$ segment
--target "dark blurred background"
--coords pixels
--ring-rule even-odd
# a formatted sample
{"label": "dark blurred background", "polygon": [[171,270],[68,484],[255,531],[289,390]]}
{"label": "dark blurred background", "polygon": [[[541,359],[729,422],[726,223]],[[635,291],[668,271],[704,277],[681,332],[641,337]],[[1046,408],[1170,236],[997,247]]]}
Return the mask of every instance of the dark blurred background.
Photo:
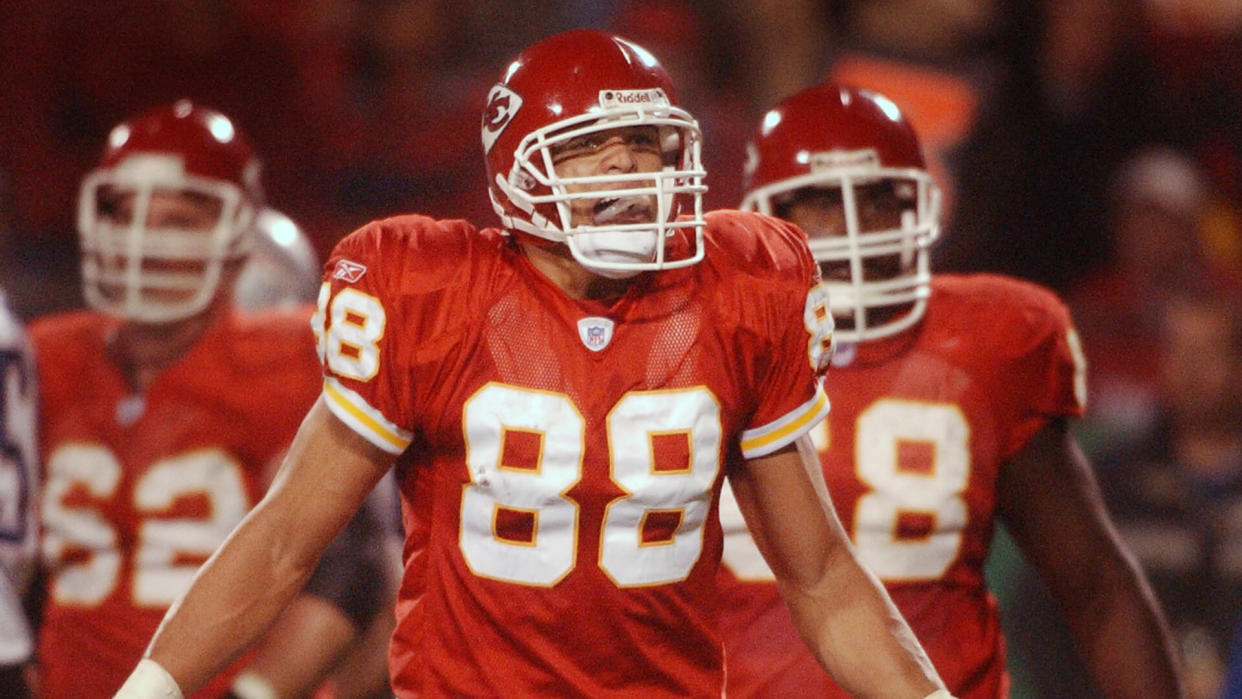
{"label": "dark blurred background", "polygon": [[[712,207],[736,205],[746,136],[765,109],[796,90],[829,77],[881,90],[903,107],[920,133],[932,168],[949,194],[945,233],[937,252],[939,271],[999,271],[1046,284],[1062,294],[1074,312],[1091,368],[1091,405],[1078,434],[1095,462],[1120,529],[1158,588],[1186,655],[1195,697],[1219,696],[1224,690],[1232,639],[1242,601],[1242,283],[1242,0],[550,0],[523,3],[463,0],[2,0],[0,14],[0,281],[23,319],[80,306],[75,225],[77,182],[95,165],[108,129],[139,111],[186,96],[227,113],[249,134],[264,159],[268,202],[302,225],[323,258],[340,237],[371,219],[405,211],[491,223],[478,130],[482,99],[509,59],[538,37],[573,27],[607,28],[637,41],[659,55],[704,128]],[[1017,696],[1069,696],[1076,671],[1040,589],[1001,535],[991,571],[1005,607]]]}

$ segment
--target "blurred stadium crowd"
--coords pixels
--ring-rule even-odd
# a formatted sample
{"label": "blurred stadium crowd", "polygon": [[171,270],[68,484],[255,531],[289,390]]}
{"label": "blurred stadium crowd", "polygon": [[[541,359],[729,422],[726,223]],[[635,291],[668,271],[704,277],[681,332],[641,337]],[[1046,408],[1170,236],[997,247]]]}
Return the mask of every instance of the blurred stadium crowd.
{"label": "blurred stadium crowd", "polygon": [[[736,206],[749,127],[768,105],[827,77],[886,92],[912,117],[950,200],[937,268],[942,271],[994,270],[1046,284],[1068,300],[1090,361],[1090,411],[1079,428],[1121,532],[1149,575],[1183,646],[1193,696],[1242,696],[1242,682],[1227,690],[1229,657],[1242,611],[1242,82],[1242,0],[543,0],[527,3],[449,0],[132,0],[121,3],[7,0],[0,7],[0,36],[6,37],[0,69],[0,282],[23,320],[80,306],[75,218],[78,181],[95,163],[108,128],[138,111],[185,96],[229,114],[252,136],[263,158],[267,201],[302,226],[322,259],[340,237],[371,219],[406,211],[490,223],[478,129],[484,98],[502,60],[540,36],[574,27],[607,28],[653,49],[682,88],[681,102],[703,123],[711,207]],[[1039,696],[1050,675],[1067,687],[1035,582],[1002,546],[994,570],[1013,648],[1015,696]]]}

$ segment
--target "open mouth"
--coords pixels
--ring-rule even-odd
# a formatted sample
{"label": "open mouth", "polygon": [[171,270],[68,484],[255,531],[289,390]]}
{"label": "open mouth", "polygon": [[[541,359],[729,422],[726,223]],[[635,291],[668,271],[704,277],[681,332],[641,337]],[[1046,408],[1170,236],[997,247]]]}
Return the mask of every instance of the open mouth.
{"label": "open mouth", "polygon": [[600,199],[593,207],[593,217],[595,225],[626,223],[645,223],[652,222],[653,218],[651,204],[649,198],[645,196],[627,196]]}

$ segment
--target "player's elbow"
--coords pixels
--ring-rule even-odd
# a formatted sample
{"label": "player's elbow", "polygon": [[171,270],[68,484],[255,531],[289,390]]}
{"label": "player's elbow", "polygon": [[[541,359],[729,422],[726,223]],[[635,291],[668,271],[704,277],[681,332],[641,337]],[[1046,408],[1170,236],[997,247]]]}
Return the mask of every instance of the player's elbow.
{"label": "player's elbow", "polygon": [[845,540],[811,547],[803,546],[792,552],[788,551],[771,565],[779,587],[787,600],[792,595],[809,598],[822,597],[825,592],[839,589],[843,579],[860,567],[852,549]]}
{"label": "player's elbow", "polygon": [[257,553],[260,559],[251,569],[263,576],[275,588],[300,588],[313,572],[332,535],[318,536],[313,527],[298,519],[282,514],[280,507],[265,500],[250,513],[230,538],[228,544]]}
{"label": "player's elbow", "polygon": [[1071,624],[1096,625],[1108,617],[1120,605],[1127,608],[1132,601],[1143,596],[1144,583],[1138,566],[1123,549],[1118,548],[1092,558],[1084,565],[1076,566],[1075,574],[1064,577],[1056,586],[1058,600]]}

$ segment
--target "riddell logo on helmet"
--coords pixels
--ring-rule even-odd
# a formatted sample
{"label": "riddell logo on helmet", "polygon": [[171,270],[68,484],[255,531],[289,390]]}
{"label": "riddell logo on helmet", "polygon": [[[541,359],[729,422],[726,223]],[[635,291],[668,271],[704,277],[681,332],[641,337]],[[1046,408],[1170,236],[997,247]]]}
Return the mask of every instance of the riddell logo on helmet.
{"label": "riddell logo on helmet", "polygon": [[151,181],[179,181],[185,177],[186,172],[184,156],[180,154],[137,152],[127,156],[115,166],[115,170],[119,175]]}
{"label": "riddell logo on helmet", "polygon": [[663,90],[658,88],[641,90],[600,90],[599,95],[599,102],[601,107],[608,108],[622,106],[644,106],[669,107],[669,101]]}
{"label": "riddell logo on helmet", "polygon": [[502,84],[497,84],[492,87],[487,99],[487,106],[484,112],[482,123],[482,140],[485,153],[490,152],[491,147],[504,129],[512,120],[522,105],[523,99],[515,92]]}
{"label": "riddell logo on helmet", "polygon": [[825,152],[810,153],[809,164],[811,171],[849,169],[867,167],[877,167],[881,164],[878,154],[874,149],[861,149],[863,150],[845,151],[837,150]]}

